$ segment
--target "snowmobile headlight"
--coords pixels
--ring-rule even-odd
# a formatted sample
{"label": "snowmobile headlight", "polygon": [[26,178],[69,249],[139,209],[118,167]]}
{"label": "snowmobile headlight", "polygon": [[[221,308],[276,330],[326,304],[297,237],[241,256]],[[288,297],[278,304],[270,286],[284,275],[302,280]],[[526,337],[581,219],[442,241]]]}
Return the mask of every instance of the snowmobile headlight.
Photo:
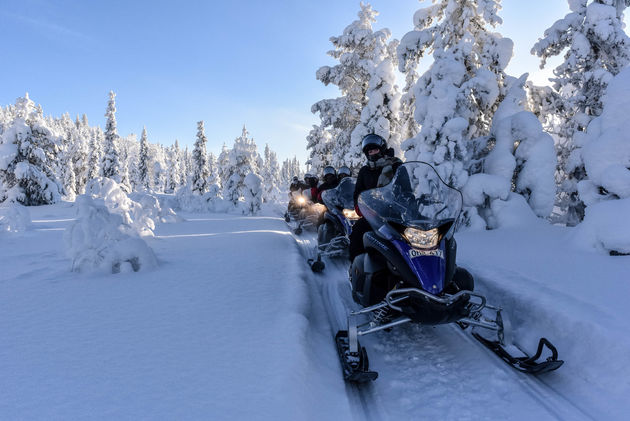
{"label": "snowmobile headlight", "polygon": [[359,215],[357,214],[355,210],[351,209],[344,209],[343,212],[344,216],[348,219],[350,220],[354,220],[359,219]]}
{"label": "snowmobile headlight", "polygon": [[296,200],[297,204],[302,205],[306,203],[306,200],[304,196],[298,196]]}
{"label": "snowmobile headlight", "polygon": [[421,230],[413,228],[406,228],[404,232],[405,237],[409,243],[413,248],[422,249],[430,249],[434,248],[438,245],[439,241],[439,232],[437,228],[426,231]]}

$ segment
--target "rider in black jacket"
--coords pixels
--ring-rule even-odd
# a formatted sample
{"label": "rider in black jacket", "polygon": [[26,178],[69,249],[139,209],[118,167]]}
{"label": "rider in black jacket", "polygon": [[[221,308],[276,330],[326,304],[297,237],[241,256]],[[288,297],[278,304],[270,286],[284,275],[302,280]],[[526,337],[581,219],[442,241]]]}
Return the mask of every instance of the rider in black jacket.
{"label": "rider in black jacket", "polygon": [[[391,181],[397,168],[402,164],[401,160],[395,157],[393,149],[387,147],[386,141],[380,136],[375,134],[369,134],[362,139],[362,150],[369,162],[361,168],[358,174],[354,194],[354,203],[356,212],[361,216],[358,206],[358,197],[360,193],[366,190],[386,185]],[[371,231],[371,226],[362,216],[353,226],[350,238],[349,256],[351,261],[358,255],[364,252],[363,240],[363,236],[366,232]]]}

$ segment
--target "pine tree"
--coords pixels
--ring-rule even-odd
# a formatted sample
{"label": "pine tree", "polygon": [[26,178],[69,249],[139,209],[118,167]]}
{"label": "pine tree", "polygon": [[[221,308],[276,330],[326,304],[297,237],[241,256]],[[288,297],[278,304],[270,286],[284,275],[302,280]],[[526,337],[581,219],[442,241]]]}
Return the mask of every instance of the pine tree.
{"label": "pine tree", "polygon": [[59,200],[61,195],[61,187],[55,176],[55,158],[61,150],[61,140],[54,135],[44,120],[41,107],[36,107],[26,93],[25,98],[18,98],[13,111],[14,118],[8,126],[4,128],[0,142],[3,147],[3,155],[0,161],[0,201],[18,202],[26,206],[33,206],[53,203]]}
{"label": "pine tree", "polygon": [[431,6],[418,10],[414,16],[414,30],[404,36],[398,48],[400,68],[410,70],[417,59],[431,53],[433,57],[433,64],[417,81],[413,88],[415,103],[415,120],[421,128],[416,136],[403,142],[402,147],[408,160],[419,160],[431,163],[446,182],[460,188],[465,185],[469,174],[481,171],[471,159],[483,151],[476,151],[471,140],[488,134],[494,112],[505,93],[505,69],[512,55],[512,41],[490,30],[502,22],[497,13],[500,8],[500,0],[437,0]]}
{"label": "pine tree", "polygon": [[244,196],[246,187],[245,184],[245,179],[249,173],[258,174],[259,158],[256,145],[253,139],[248,137],[248,132],[244,125],[241,136],[235,139],[233,147],[229,153],[229,162],[230,164],[227,176],[224,182],[223,193],[223,197],[227,200],[231,201],[233,205],[237,205]]}
{"label": "pine tree", "polygon": [[225,187],[225,186],[230,175],[230,157],[229,159],[230,152],[225,143],[222,146],[222,150],[218,158],[217,163],[219,178],[221,183],[221,187]]}
{"label": "pine tree", "polygon": [[105,116],[107,119],[105,133],[104,151],[101,164],[101,175],[104,177],[111,178],[119,183],[121,182],[120,173],[119,146],[118,148],[119,137],[117,132],[116,121],[115,93],[110,90],[107,110]]}
{"label": "pine tree", "polygon": [[90,145],[89,159],[88,160],[89,164],[88,173],[87,177],[88,181],[99,177],[102,172],[101,167],[104,139],[104,135],[102,130],[99,126],[91,130]]}
{"label": "pine tree", "polygon": [[[337,167],[345,164],[347,159],[351,160],[350,165],[357,165],[357,158],[360,154],[360,147],[357,153],[357,142],[352,143],[351,136],[353,131],[361,121],[361,111],[368,102],[367,93],[372,72],[386,53],[385,43],[390,34],[388,30],[372,32],[372,23],[376,21],[377,12],[373,10],[370,5],[361,3],[361,9],[357,16],[360,18],[345,28],[342,35],[330,39],[335,49],[327,53],[341,62],[333,67],[323,66],[316,73],[316,78],[326,85],[332,84],[338,87],[341,92],[342,96],[334,99],[324,99],[314,104],[310,110],[314,113],[318,113],[321,121],[319,130],[328,130],[332,138],[331,161],[327,163]],[[324,149],[308,142],[311,149],[311,159],[315,158],[315,151]],[[326,135],[319,138],[326,139]]]}
{"label": "pine tree", "polygon": [[207,179],[209,175],[207,163],[206,148],[207,139],[204,132],[204,122],[199,120],[198,125],[197,139],[194,146],[193,155],[192,184],[192,192],[201,195],[207,192]]}
{"label": "pine tree", "polygon": [[141,188],[147,191],[150,191],[152,187],[152,166],[149,160],[149,144],[147,134],[146,127],[143,127],[140,142],[140,149],[138,159],[138,182]]}
{"label": "pine tree", "polygon": [[541,58],[541,68],[545,66],[548,58],[560,55],[565,51],[563,62],[554,69],[553,88],[562,100],[562,105],[557,111],[560,118],[558,146],[561,176],[564,180],[558,204],[566,211],[566,221],[570,226],[578,223],[584,218],[584,204],[578,195],[577,183],[587,178],[580,149],[583,143],[586,129],[591,120],[602,113],[602,98],[611,79],[630,62],[630,40],[624,31],[623,12],[630,3],[626,0],[569,0],[570,13],[546,30],[543,37],[532,47],[532,53]]}
{"label": "pine tree", "polygon": [[261,174],[263,181],[263,194],[262,198],[265,203],[278,201],[279,197],[279,166],[276,153],[271,150],[266,143],[264,151],[264,163],[261,170]]}
{"label": "pine tree", "polygon": [[167,180],[167,187],[166,192],[171,193],[178,189],[182,183],[182,176],[183,174],[181,166],[181,161],[179,145],[177,139],[169,150],[168,159]]}

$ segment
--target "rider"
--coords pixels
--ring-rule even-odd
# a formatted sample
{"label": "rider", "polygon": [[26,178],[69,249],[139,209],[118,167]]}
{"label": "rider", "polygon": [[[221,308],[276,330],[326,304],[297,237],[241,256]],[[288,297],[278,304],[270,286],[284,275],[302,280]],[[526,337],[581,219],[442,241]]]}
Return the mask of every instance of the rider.
{"label": "rider", "polygon": [[304,188],[305,192],[304,193],[311,201],[315,202],[317,199],[318,189],[317,191],[318,177],[310,173],[306,173],[304,177]]}
{"label": "rider", "polygon": [[354,201],[355,211],[362,217],[354,223],[350,238],[349,256],[351,262],[358,255],[364,252],[363,239],[363,235],[372,229],[368,222],[362,216],[358,207],[358,197],[360,193],[366,190],[386,185],[391,181],[397,168],[402,164],[402,161],[394,156],[394,152],[392,148],[387,148],[387,144],[384,138],[376,134],[367,134],[362,141],[362,150],[367,159],[367,164],[360,169],[357,178],[354,195]]}
{"label": "rider", "polygon": [[294,193],[297,192],[301,194],[304,187],[304,184],[299,180],[298,176],[293,176],[289,187],[289,191],[288,196],[289,194],[288,212],[292,212],[299,208],[295,201],[295,197]]}
{"label": "rider", "polygon": [[322,199],[322,195],[323,191],[337,187],[338,183],[338,179],[336,170],[331,166],[326,166],[323,171],[323,183],[318,187],[317,202],[323,203]]}

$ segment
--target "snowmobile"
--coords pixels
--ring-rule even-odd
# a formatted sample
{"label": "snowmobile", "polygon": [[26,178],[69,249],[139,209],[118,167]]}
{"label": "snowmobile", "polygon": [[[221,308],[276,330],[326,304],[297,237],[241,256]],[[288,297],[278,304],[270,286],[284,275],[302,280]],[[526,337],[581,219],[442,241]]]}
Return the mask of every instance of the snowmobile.
{"label": "snowmobile", "polygon": [[284,218],[287,223],[295,234],[298,235],[302,234],[304,229],[316,229],[321,212],[317,205],[312,203],[310,199],[300,191],[294,191],[289,194],[290,198],[287,210],[285,213]]}
{"label": "snowmobile", "polygon": [[318,243],[316,251],[317,259],[309,259],[309,263],[313,272],[321,272],[326,266],[321,258],[331,258],[343,256],[347,256],[349,244],[349,236],[352,231],[352,227],[355,221],[360,218],[354,209],[354,201],[353,196],[355,188],[356,179],[348,177],[344,177],[336,188],[327,190],[322,193],[322,200],[326,208],[322,222],[318,228]]}
{"label": "snowmobile", "polygon": [[[357,256],[352,263],[349,274],[353,300],[364,308],[349,314],[347,330],[338,331],[335,338],[345,380],[352,382],[368,382],[377,378],[378,374],[370,369],[366,350],[359,342],[359,337],[407,323],[434,325],[455,323],[465,330],[470,330],[473,337],[516,369],[529,373],[540,373],[558,369],[564,362],[558,359],[557,349],[546,339],[541,337],[536,354],[515,356],[514,346],[505,343],[506,326],[500,308],[488,304],[484,296],[474,291],[474,279],[468,271],[456,265],[456,243],[453,237],[462,208],[463,200],[461,192],[445,183],[430,164],[417,161],[404,163],[397,170],[392,182],[385,186],[361,192],[358,201],[359,209],[374,230],[364,235],[363,240],[366,252]],[[551,356],[540,362],[543,351]]]}

